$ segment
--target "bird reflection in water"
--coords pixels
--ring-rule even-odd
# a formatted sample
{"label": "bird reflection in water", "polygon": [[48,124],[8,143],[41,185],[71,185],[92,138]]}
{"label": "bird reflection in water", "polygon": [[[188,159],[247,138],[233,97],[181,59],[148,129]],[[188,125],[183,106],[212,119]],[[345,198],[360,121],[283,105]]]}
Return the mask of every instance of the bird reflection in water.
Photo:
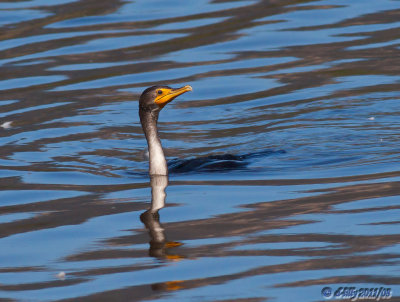
{"label": "bird reflection in water", "polygon": [[[149,158],[149,171],[152,197],[150,209],[141,214],[140,218],[149,232],[150,240],[149,256],[162,260],[167,260],[178,261],[185,258],[179,255],[168,253],[169,249],[177,247],[183,244],[177,242],[167,241],[164,231],[160,222],[159,210],[165,206],[166,193],[165,191],[168,184],[168,169],[157,128],[158,115],[162,108],[178,96],[184,93],[192,90],[192,86],[187,85],[181,88],[175,89],[165,86],[153,86],[145,90],[142,94],[139,100],[139,114],[142,127],[148,144]],[[165,282],[151,285],[154,290],[177,290],[183,287],[183,281],[177,280]]]}
{"label": "bird reflection in water", "polygon": [[165,191],[168,184],[168,176],[162,175],[152,175],[150,180],[152,194],[151,207],[146,211],[141,214],[140,218],[146,228],[149,232],[150,238],[149,256],[161,259],[174,260],[176,261],[184,258],[183,256],[167,253],[168,250],[175,247],[183,245],[179,242],[167,241],[163,228],[160,222],[160,217],[159,210],[165,206],[166,195]]}

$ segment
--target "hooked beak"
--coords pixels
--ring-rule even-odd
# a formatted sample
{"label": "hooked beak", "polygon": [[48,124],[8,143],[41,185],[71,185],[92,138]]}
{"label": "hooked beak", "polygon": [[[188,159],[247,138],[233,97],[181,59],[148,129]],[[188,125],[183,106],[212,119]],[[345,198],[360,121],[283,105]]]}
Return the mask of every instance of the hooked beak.
{"label": "hooked beak", "polygon": [[163,94],[158,94],[154,102],[159,105],[159,107],[163,108],[166,104],[170,102],[178,96],[189,91],[193,90],[191,86],[190,85],[186,85],[186,86],[179,88],[175,89],[171,89],[163,88],[161,89],[162,93]]}

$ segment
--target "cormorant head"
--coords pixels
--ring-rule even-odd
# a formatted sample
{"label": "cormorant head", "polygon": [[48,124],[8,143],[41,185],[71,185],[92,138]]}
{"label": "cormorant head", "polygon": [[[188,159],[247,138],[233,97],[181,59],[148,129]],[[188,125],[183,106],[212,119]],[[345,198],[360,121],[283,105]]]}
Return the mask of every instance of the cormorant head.
{"label": "cormorant head", "polygon": [[141,95],[139,101],[139,105],[142,110],[149,111],[160,111],[166,104],[170,102],[178,96],[188,91],[192,91],[192,87],[189,85],[180,88],[174,89],[170,87],[166,86],[153,86],[146,89]]}

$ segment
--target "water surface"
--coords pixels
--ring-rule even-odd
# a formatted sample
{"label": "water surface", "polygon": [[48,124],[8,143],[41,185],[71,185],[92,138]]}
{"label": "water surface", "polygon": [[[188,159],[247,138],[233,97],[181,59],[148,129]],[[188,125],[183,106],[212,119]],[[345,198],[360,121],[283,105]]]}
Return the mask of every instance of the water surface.
{"label": "water surface", "polygon": [[[325,287],[390,288],[397,298],[400,292],[399,239],[400,190],[399,103],[400,2],[396,0],[308,1],[149,1],[34,0],[0,2],[0,170],[1,184],[0,199],[0,301],[242,301],[325,301],[320,291]],[[137,101],[142,89],[158,83],[176,87],[190,84],[195,91],[182,95],[160,113],[159,130],[168,160],[181,160],[213,155],[265,152],[266,156],[252,158],[247,167],[232,170],[171,174],[168,182],[153,182],[153,209],[160,209],[157,215],[145,215],[152,201],[151,186],[144,154],[146,143],[139,123]],[[164,207],[162,191],[165,187],[167,194]]]}

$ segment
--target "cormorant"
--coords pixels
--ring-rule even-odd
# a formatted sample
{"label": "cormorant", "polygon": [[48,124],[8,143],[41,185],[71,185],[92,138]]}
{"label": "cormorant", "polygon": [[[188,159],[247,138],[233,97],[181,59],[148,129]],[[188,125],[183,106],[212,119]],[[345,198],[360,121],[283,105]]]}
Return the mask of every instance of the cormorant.
{"label": "cormorant", "polygon": [[[168,175],[168,168],[157,129],[157,125],[159,114],[166,104],[170,102],[178,96],[193,89],[190,85],[175,89],[167,86],[153,86],[146,89],[141,95],[139,101],[139,114],[142,127],[147,140],[149,155],[149,175]],[[177,159],[173,159],[169,164],[169,170],[175,172],[189,172],[194,170],[199,171],[214,171],[239,169],[244,167],[248,164],[247,159],[269,155],[277,153],[286,153],[282,150],[275,151],[265,150],[260,152],[256,152],[240,155],[224,154],[183,160]]]}
{"label": "cormorant", "polygon": [[191,86],[187,85],[186,86],[176,89],[166,86],[153,86],[146,89],[139,98],[139,114],[142,127],[147,140],[149,155],[149,175],[168,175],[168,169],[166,161],[159,136],[158,134],[157,125],[159,113],[164,106],[183,93],[193,90]]}

